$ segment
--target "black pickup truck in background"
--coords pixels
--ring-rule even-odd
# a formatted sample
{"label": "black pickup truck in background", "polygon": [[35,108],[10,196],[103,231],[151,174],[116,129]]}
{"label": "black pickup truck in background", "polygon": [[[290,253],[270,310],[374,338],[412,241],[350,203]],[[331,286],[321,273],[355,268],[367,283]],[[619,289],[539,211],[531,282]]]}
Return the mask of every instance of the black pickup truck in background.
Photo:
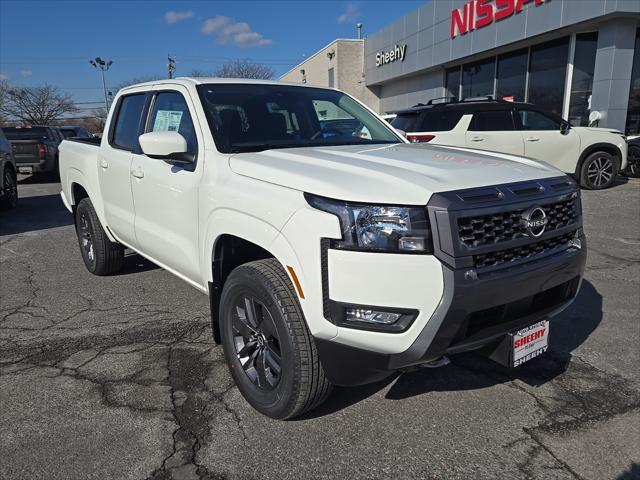
{"label": "black pickup truck in background", "polygon": [[68,138],[79,138],[88,139],[94,137],[85,127],[80,126],[63,125],[58,127],[65,139]]}
{"label": "black pickup truck in background", "polygon": [[19,173],[49,172],[55,175],[58,173],[58,149],[63,137],[61,132],[55,131],[55,127],[43,126],[31,126],[29,127],[2,127],[3,132],[11,144],[14,158]]}

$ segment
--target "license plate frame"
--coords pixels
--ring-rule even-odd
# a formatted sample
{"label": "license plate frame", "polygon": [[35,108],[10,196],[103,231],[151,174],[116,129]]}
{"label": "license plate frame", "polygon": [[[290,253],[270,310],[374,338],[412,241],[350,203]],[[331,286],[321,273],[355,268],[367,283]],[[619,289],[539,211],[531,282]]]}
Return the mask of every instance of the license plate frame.
{"label": "license plate frame", "polygon": [[33,172],[33,167],[31,166],[18,166],[18,172],[22,174],[32,174]]}
{"label": "license plate frame", "polygon": [[508,368],[515,368],[543,354],[548,351],[549,343],[549,319],[544,319],[517,330],[505,334],[499,342],[486,353],[491,359]]}
{"label": "license plate frame", "polygon": [[516,367],[526,362],[543,354],[548,350],[549,340],[549,320],[542,320],[512,334],[512,367]]}

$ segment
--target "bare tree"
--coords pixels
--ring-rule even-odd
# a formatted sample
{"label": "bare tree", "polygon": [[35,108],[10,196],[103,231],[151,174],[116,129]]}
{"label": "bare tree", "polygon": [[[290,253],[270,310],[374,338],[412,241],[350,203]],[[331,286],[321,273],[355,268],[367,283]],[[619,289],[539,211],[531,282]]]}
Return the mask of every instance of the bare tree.
{"label": "bare tree", "polygon": [[197,78],[198,77],[211,77],[215,76],[214,74],[201,70],[197,69],[193,69],[195,70],[192,70],[189,76]]}
{"label": "bare tree", "polygon": [[105,127],[106,123],[107,114],[104,108],[100,108],[92,111],[90,115],[85,117],[81,119],[79,123],[92,133],[96,134],[101,135]]}
{"label": "bare tree", "polygon": [[0,123],[4,123],[6,120],[3,106],[5,105],[7,101],[8,91],[10,87],[7,81],[0,81]]}
{"label": "bare tree", "polygon": [[7,87],[3,94],[0,103],[0,115],[9,119],[13,119],[30,124],[49,124],[67,114],[78,111],[70,95],[64,94],[51,85],[46,84],[38,87]]}
{"label": "bare tree", "polygon": [[223,65],[214,72],[214,77],[229,78],[269,79],[274,77],[276,71],[264,64],[254,63],[244,59],[242,60],[234,60]]}
{"label": "bare tree", "polygon": [[121,89],[131,85],[153,81],[159,80],[165,78],[161,76],[153,74],[149,74],[147,75],[143,75],[126,80],[122,81],[118,83],[114,86],[109,89],[114,95]]}

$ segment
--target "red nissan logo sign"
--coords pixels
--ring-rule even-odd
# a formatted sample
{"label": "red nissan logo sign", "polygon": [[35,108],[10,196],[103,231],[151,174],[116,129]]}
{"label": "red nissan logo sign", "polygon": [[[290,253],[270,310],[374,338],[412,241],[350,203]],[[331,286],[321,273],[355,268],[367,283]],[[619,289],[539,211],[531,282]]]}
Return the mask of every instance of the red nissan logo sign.
{"label": "red nissan logo sign", "polygon": [[452,10],[451,16],[450,35],[452,39],[459,35],[487,26],[496,21],[502,20],[515,14],[520,13],[525,5],[534,1],[536,6],[544,4],[545,0],[471,0],[461,8]]}

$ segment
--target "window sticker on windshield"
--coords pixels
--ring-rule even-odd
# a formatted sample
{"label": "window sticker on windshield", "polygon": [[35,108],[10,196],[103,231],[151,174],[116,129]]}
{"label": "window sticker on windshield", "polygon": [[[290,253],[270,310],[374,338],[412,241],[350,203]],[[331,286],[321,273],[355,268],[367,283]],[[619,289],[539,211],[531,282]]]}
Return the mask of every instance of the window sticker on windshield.
{"label": "window sticker on windshield", "polygon": [[153,128],[153,132],[164,131],[178,131],[183,113],[182,111],[177,111],[157,110],[156,116]]}

